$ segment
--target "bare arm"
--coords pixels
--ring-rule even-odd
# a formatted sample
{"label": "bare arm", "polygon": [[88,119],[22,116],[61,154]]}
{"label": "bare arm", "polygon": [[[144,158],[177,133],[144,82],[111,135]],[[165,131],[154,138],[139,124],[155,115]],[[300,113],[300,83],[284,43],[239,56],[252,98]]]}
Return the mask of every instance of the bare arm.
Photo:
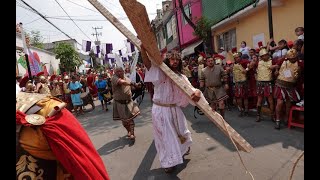
{"label": "bare arm", "polygon": [[119,77],[117,84],[120,85],[131,86],[138,87],[139,85],[139,83],[129,82],[123,79],[120,79]]}
{"label": "bare arm", "polygon": [[203,71],[202,72],[203,68],[200,73],[199,81],[200,83],[200,87],[199,87],[202,92],[204,91],[205,87],[204,88],[205,84],[205,79]]}
{"label": "bare arm", "polygon": [[39,82],[36,86],[36,90],[35,88],[34,92],[38,93],[42,86]]}
{"label": "bare arm", "polygon": [[131,83],[125,80],[119,78],[117,84],[119,85],[123,85],[127,86],[131,84]]}

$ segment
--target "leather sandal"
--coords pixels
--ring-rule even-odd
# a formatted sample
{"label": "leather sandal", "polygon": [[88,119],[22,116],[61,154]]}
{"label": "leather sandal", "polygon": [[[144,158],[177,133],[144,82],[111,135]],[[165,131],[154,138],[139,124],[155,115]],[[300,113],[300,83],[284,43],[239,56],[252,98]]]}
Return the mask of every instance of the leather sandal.
{"label": "leather sandal", "polygon": [[261,120],[261,116],[259,115],[257,115],[256,120],[256,122],[260,122]]}
{"label": "leather sandal", "polygon": [[187,151],[183,156],[191,154],[190,153],[190,148],[189,146]]}
{"label": "leather sandal", "polygon": [[175,167],[174,165],[174,167],[164,168],[165,173],[172,173],[174,171]]}
{"label": "leather sandal", "polygon": [[275,125],[275,129],[281,130],[280,129],[280,120],[276,120]]}

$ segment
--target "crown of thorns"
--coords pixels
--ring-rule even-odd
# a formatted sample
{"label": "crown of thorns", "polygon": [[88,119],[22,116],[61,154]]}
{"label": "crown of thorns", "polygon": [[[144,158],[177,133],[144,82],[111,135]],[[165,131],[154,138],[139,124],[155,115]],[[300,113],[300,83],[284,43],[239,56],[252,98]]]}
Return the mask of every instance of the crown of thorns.
{"label": "crown of thorns", "polygon": [[170,59],[173,58],[181,59],[181,53],[180,53],[177,51],[170,51],[172,52],[168,52],[166,55],[166,58]]}

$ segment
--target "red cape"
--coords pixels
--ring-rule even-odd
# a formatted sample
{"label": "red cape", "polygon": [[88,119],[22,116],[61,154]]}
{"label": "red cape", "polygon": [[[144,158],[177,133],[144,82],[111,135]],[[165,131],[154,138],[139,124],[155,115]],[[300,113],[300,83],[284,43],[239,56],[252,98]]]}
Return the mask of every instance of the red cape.
{"label": "red cape", "polygon": [[[60,113],[51,118],[47,118],[45,124],[41,125],[41,129],[47,140],[50,147],[52,151],[55,155],[57,159],[63,166],[67,171],[73,175],[75,179],[90,180],[108,180],[110,179],[107,172],[103,162],[84,129],[75,117],[67,110],[63,109]],[[17,111],[16,116],[16,123],[21,124],[25,126],[33,126],[27,122],[26,122],[24,113]]]}

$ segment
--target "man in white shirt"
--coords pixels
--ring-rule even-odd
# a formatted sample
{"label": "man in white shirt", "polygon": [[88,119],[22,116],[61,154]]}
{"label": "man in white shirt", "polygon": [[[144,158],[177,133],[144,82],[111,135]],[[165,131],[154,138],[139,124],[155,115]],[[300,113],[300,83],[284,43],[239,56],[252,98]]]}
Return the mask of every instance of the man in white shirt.
{"label": "man in white shirt", "polygon": [[223,57],[226,58],[227,53],[224,49],[224,47],[220,47],[219,51],[219,55],[225,56]]}

